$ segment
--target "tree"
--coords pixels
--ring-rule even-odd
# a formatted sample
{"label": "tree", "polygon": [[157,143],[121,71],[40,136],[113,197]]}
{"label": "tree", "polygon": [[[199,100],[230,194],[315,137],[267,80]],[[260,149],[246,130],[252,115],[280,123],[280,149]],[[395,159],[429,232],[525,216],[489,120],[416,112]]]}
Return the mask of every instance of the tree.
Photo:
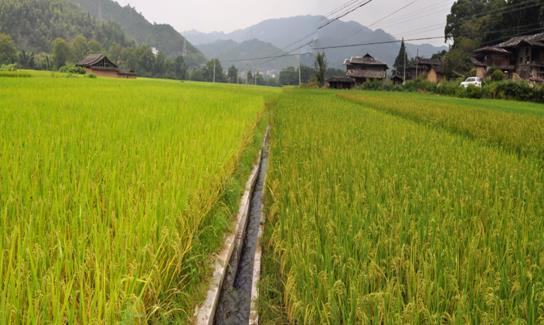
{"label": "tree", "polygon": [[1,33],[0,34],[0,64],[10,64],[15,62],[17,58],[17,50],[13,41],[11,37],[8,35]]}
{"label": "tree", "polygon": [[93,39],[94,40],[90,40],[87,45],[89,53],[90,53],[96,54],[102,52],[102,48],[101,44],[97,41]]}
{"label": "tree", "polygon": [[174,61],[173,66],[175,79],[182,80],[186,79],[187,67],[183,56],[178,56]]}
{"label": "tree", "polygon": [[161,52],[159,52],[155,57],[154,63],[153,66],[153,76],[158,77],[163,76],[166,74],[167,60],[166,56]]}
{"label": "tree", "polygon": [[249,84],[253,84],[254,82],[254,80],[253,75],[251,71],[248,71],[247,74],[246,78],[246,82]]}
{"label": "tree", "polygon": [[403,73],[405,68],[405,64],[407,64],[408,60],[408,56],[406,50],[404,39],[402,39],[401,46],[398,54],[396,58],[394,63],[394,67],[397,72],[402,74]]}
{"label": "tree", "polygon": [[54,67],[58,69],[59,68],[65,65],[70,59],[71,55],[71,51],[68,44],[67,44],[65,40],[61,38],[58,38],[53,41],[52,45],[53,53],[53,57]]}
{"label": "tree", "polygon": [[71,44],[72,50],[72,54],[75,61],[77,62],[83,59],[89,52],[88,44],[88,40],[82,35],[79,35],[73,39]]}
{"label": "tree", "polygon": [[35,59],[34,53],[27,51],[23,50],[19,52],[18,57],[18,63],[21,67],[29,69],[33,69],[36,68]]}
{"label": "tree", "polygon": [[260,85],[265,85],[265,80],[262,74],[258,72],[257,72],[255,76],[255,84]]}
{"label": "tree", "polygon": [[281,70],[279,76],[279,81],[280,85],[297,85],[298,83],[298,72],[295,67],[288,67]]}
{"label": "tree", "polygon": [[325,76],[327,69],[327,64],[326,57],[324,52],[323,52],[316,54],[315,64],[316,80],[320,87],[323,87],[325,83]]}
{"label": "tree", "polygon": [[238,70],[233,64],[228,70],[228,82],[231,83],[237,83],[238,81]]}
{"label": "tree", "polygon": [[[215,78],[215,82],[225,82],[224,70],[219,60],[217,59],[211,59],[206,65],[206,80],[211,82],[214,81],[214,76]],[[214,72],[214,68],[215,70],[215,75]]]}

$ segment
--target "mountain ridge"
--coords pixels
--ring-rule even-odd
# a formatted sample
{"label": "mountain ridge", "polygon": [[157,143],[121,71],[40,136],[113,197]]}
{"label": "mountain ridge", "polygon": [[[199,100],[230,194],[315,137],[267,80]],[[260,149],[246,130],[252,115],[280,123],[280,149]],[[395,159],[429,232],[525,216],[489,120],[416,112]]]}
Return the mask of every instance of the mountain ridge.
{"label": "mountain ridge", "polygon": [[[313,33],[319,25],[327,20],[324,16],[307,15],[268,19],[243,29],[236,30],[229,33],[219,32],[204,33],[193,30],[181,33],[198,48],[208,45],[219,40],[231,40],[240,43],[250,39],[256,39],[271,44],[280,49],[284,49],[305,36]],[[397,39],[382,29],[373,30],[355,21],[345,21],[339,20],[332,23],[307,41],[312,41],[314,47],[324,47],[334,45],[367,43],[389,41],[393,41]],[[391,66],[394,62],[401,44],[391,44],[360,46],[355,47],[325,50],[330,67],[341,68],[344,59],[356,55],[363,55],[367,52]],[[406,43],[409,56],[415,56],[418,50],[421,56],[429,56],[448,48],[444,46],[436,46],[429,44],[417,44]],[[307,65],[313,65],[312,61],[305,58],[302,62]]]}

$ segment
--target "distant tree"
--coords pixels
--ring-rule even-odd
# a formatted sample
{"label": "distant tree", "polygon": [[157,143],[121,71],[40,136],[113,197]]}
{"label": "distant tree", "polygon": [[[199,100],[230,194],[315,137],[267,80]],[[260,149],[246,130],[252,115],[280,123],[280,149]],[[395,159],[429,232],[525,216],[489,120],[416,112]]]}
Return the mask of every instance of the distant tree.
{"label": "distant tree", "polygon": [[254,82],[254,80],[253,75],[251,71],[248,71],[246,77],[246,83],[251,84],[255,83]]}
{"label": "distant tree", "polygon": [[261,73],[257,72],[255,75],[255,84],[260,85],[265,85],[265,79]]}
{"label": "distant tree", "polygon": [[102,51],[102,47],[100,43],[96,40],[92,39],[94,40],[89,40],[88,45],[87,43],[88,51],[88,52],[94,54],[101,53]]}
{"label": "distant tree", "polygon": [[49,54],[45,53],[42,52],[35,55],[35,65],[37,69],[44,70],[48,70],[52,69],[53,65],[53,61]]}
{"label": "distant tree", "polygon": [[233,64],[228,70],[228,82],[231,83],[237,83],[238,81],[238,70]]}
{"label": "distant tree", "polygon": [[328,68],[326,72],[325,76],[327,79],[329,78],[341,76],[345,76],[346,75],[346,71],[344,70],[333,68]]}
{"label": "distant tree", "polygon": [[0,64],[10,64],[15,62],[17,58],[17,50],[14,43],[12,39],[9,35],[1,33],[0,34]]}
{"label": "distant tree", "polygon": [[398,54],[395,60],[394,65],[395,70],[399,73],[403,73],[405,67],[405,63],[406,65],[408,61],[408,56],[406,50],[404,39],[402,39],[401,46]]}
{"label": "distant tree", "polygon": [[174,75],[176,79],[181,80],[182,80],[186,79],[187,69],[187,67],[183,56],[177,56],[173,63]]}
{"label": "distant tree", "polygon": [[197,81],[206,81],[206,73],[207,73],[205,68],[195,68],[191,70],[190,76],[190,80]]}
{"label": "distant tree", "polygon": [[72,53],[74,60],[74,61],[78,62],[84,58],[88,53],[89,55],[88,41],[83,35],[79,35],[72,40],[71,49],[72,47]]}
{"label": "distant tree", "polygon": [[[303,64],[300,68],[301,72],[301,80],[303,84],[306,84],[313,81],[316,81],[315,78],[316,73],[314,69],[308,66],[304,65]],[[297,85],[298,83],[298,76],[297,77]],[[298,74],[298,70],[297,73]]]}
{"label": "distant tree", "polygon": [[161,52],[159,52],[155,57],[154,63],[153,66],[153,76],[158,77],[163,76],[166,74],[167,70],[167,59],[165,55]]}
{"label": "distant tree", "polygon": [[34,52],[26,51],[23,50],[19,52],[17,61],[20,66],[24,68],[31,69],[35,69],[36,67]]}
{"label": "distant tree", "polygon": [[211,59],[206,65],[206,81],[212,82],[214,79],[214,67],[215,69],[215,81],[218,82],[225,82],[226,80],[224,73],[223,67],[218,59]]}
{"label": "distant tree", "polygon": [[152,76],[155,65],[155,56],[152,51],[150,47],[146,46],[141,46],[136,48],[133,54],[135,57],[134,59],[136,64],[134,69],[138,74],[146,76]]}
{"label": "distant tree", "polygon": [[58,38],[53,41],[52,45],[53,59],[54,63],[54,67],[58,69],[59,68],[65,65],[70,60],[71,56],[71,51],[69,46],[64,39],[60,38]]}
{"label": "distant tree", "polygon": [[315,64],[316,80],[319,86],[322,87],[324,86],[326,77],[325,77],[327,69],[327,62],[326,57],[324,52],[322,52],[317,54],[315,60]]}
{"label": "distant tree", "polygon": [[294,67],[288,67],[281,70],[279,76],[279,81],[280,85],[298,85],[299,80],[298,73],[297,69]]}

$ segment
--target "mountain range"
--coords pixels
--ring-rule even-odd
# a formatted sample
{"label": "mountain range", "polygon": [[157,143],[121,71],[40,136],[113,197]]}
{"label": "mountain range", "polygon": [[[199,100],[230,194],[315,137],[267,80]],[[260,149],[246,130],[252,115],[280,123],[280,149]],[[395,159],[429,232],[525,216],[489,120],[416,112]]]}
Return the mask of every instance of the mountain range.
{"label": "mountain range", "polygon": [[[265,54],[269,56],[281,55],[310,41],[312,45],[302,46],[300,52],[312,52],[312,47],[323,47],[336,45],[394,41],[395,37],[380,29],[373,30],[366,27],[357,22],[337,20],[314,35],[307,38],[305,42],[295,43],[308,35],[313,34],[317,27],[328,20],[322,16],[297,16],[287,18],[269,19],[255,25],[229,33],[218,32],[206,33],[191,30],[182,33],[188,40],[209,57],[212,54],[218,58],[238,59],[258,57],[262,55],[244,55],[250,51],[243,51],[244,43],[258,39],[268,50],[261,49],[258,54]],[[346,48],[332,49],[325,50],[329,65],[335,68],[342,68],[344,59],[357,55],[363,55],[368,52],[376,58],[392,66],[398,53],[400,44],[394,43],[390,44],[359,46]],[[427,57],[446,49],[446,46],[439,47],[428,44],[414,44],[406,43],[409,56],[415,56],[418,51],[420,56]],[[312,56],[305,55],[303,64],[312,65]],[[233,42],[237,42],[238,53],[232,53]],[[287,62],[292,64],[293,60]],[[251,46],[255,46],[253,41]]]}

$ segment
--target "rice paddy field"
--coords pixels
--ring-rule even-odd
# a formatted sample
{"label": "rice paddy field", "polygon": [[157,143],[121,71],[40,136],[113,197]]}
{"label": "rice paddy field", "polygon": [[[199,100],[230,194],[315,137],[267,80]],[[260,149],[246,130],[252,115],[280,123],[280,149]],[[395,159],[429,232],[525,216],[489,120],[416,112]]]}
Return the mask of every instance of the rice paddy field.
{"label": "rice paddy field", "polygon": [[335,92],[290,89],[273,108],[266,235],[264,244],[265,258],[262,272],[260,309],[261,323],[326,324],[524,324],[544,323],[544,229],[543,106],[513,102],[473,101],[414,94],[367,92]]}
{"label": "rice paddy field", "polygon": [[58,74],[32,72],[25,78],[0,78],[0,279],[0,324],[94,324],[162,322],[188,322],[197,303],[204,299],[209,269],[209,256],[220,247],[224,232],[229,228],[231,215],[237,212],[238,199],[257,152],[266,102],[276,91],[246,87],[242,88],[152,80],[120,80],[71,78]]}
{"label": "rice paddy field", "polygon": [[139,79],[135,80],[90,79],[51,73],[24,71],[20,75],[0,78],[0,305],[0,324],[30,324],[191,323],[195,307],[205,299],[214,254],[220,250],[225,233],[231,228],[244,187],[262,143],[265,129],[270,122],[270,165],[267,180],[266,217],[259,303],[261,324],[427,324],[431,323],[532,324],[544,323],[544,105],[517,102],[461,99],[420,94],[264,88]]}

